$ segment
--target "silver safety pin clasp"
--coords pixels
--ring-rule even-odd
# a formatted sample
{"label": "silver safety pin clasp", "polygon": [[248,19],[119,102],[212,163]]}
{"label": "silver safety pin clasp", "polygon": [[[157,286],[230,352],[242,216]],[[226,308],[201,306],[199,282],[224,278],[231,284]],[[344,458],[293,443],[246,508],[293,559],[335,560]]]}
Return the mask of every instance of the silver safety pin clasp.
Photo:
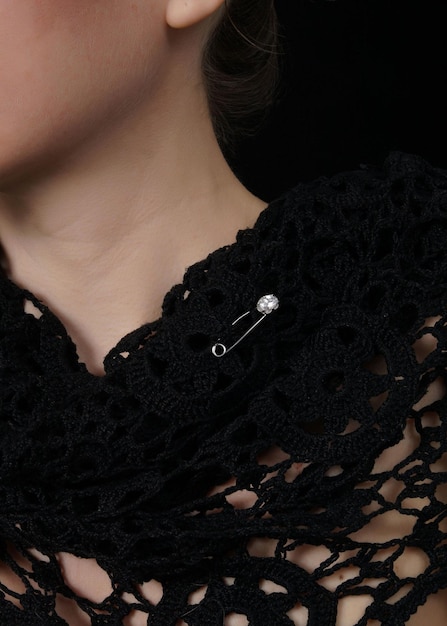
{"label": "silver safety pin clasp", "polygon": [[[240,338],[236,340],[233,344],[227,347],[219,340],[211,347],[212,354],[219,359],[229,352],[234,348],[251,332],[265,319],[267,315],[278,309],[279,305],[279,299],[273,294],[268,294],[261,297],[258,301],[256,307],[257,311],[261,313],[261,317],[254,322],[243,334]],[[232,322],[232,326],[236,325],[251,312],[248,311],[239,316],[235,321]]]}

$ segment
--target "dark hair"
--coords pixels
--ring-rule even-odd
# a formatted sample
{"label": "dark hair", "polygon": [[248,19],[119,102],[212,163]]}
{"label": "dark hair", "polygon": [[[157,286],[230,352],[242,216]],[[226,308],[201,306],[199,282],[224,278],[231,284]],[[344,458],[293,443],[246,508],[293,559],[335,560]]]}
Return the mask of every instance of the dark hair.
{"label": "dark hair", "polygon": [[208,104],[216,135],[219,142],[224,151],[230,150],[235,138],[252,133],[263,119],[273,101],[279,73],[278,52],[278,23],[273,0],[227,0],[221,17],[206,44],[203,57],[203,71],[208,98]]}

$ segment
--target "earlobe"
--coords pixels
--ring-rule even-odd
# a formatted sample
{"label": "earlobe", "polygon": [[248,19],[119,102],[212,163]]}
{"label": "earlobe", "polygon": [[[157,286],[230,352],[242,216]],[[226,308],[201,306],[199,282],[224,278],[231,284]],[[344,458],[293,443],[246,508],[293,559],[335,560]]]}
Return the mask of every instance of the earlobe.
{"label": "earlobe", "polygon": [[201,21],[210,16],[214,13],[224,4],[225,0],[166,0],[166,23],[172,28],[179,29],[191,26]]}

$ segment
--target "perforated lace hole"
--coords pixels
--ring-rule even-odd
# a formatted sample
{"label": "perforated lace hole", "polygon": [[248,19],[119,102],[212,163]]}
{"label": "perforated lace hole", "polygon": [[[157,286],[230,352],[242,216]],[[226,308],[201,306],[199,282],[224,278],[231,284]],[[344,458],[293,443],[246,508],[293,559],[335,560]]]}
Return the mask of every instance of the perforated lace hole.
{"label": "perforated lace hole", "polygon": [[257,557],[275,557],[277,549],[278,544],[277,540],[264,537],[257,537],[249,540],[247,544],[247,551],[250,556]]}
{"label": "perforated lace hole", "polygon": [[95,559],[78,557],[68,553],[61,552],[56,555],[64,581],[68,587],[72,590],[80,597],[85,598],[90,601],[97,603],[104,601],[113,591],[112,584],[109,576],[106,571],[99,566]]}
{"label": "perforated lace hole", "polygon": [[[338,603],[336,626],[356,626],[365,614],[367,607],[371,605],[373,601],[372,596],[364,594],[366,595],[351,596],[347,596],[340,599]],[[369,621],[367,626],[370,626]]]}
{"label": "perforated lace hole", "polygon": [[123,626],[147,626],[148,622],[148,613],[138,610],[133,610],[125,617],[124,617],[122,622]]}
{"label": "perforated lace hole", "polygon": [[379,394],[376,396],[371,397],[368,401],[374,413],[376,413],[384,404],[387,400],[389,396],[389,391],[384,391],[383,393]]}
{"label": "perforated lace hole", "polygon": [[339,338],[343,345],[348,346],[355,342],[358,337],[358,331],[350,326],[341,326],[337,328],[337,334]]}
{"label": "perforated lace hole", "polygon": [[84,612],[75,600],[66,597],[57,593],[55,605],[57,615],[63,619],[71,626],[91,626],[92,622],[90,617]]}
{"label": "perforated lace hole", "polygon": [[[413,405],[413,409],[417,411],[422,409],[424,407],[431,405],[435,402],[441,400],[445,397],[446,393],[446,384],[443,376],[439,376],[435,378],[435,379],[428,383],[425,393],[422,397],[417,403]],[[422,378],[420,385],[423,389],[426,384]]]}
{"label": "perforated lace hole", "polygon": [[151,354],[147,354],[146,357],[150,368],[153,374],[157,377],[161,378],[164,374],[167,368],[167,362],[154,356]]}
{"label": "perforated lace hole", "polygon": [[292,622],[294,624],[297,626],[306,626],[308,623],[309,610],[300,603],[296,603],[294,607],[288,611],[286,614]]}
{"label": "perforated lace hole", "polygon": [[208,349],[210,346],[210,337],[201,333],[196,333],[190,335],[186,337],[186,344],[192,351],[197,352],[201,352]]}
{"label": "perforated lace hole", "polygon": [[362,511],[364,515],[368,517],[369,516],[378,511],[380,511],[382,505],[378,502],[374,500],[362,507]]}
{"label": "perforated lace hole", "polygon": [[283,476],[284,480],[288,483],[292,483],[295,479],[301,475],[303,471],[309,464],[305,463],[294,462],[286,471]]}
{"label": "perforated lace hole", "polygon": [[405,547],[401,554],[394,562],[393,569],[397,577],[402,579],[406,577],[415,578],[425,572],[430,565],[430,560],[427,554],[422,549],[413,547]]}
{"label": "perforated lace hole", "polygon": [[223,303],[225,299],[224,293],[219,289],[214,288],[212,289],[207,290],[206,294],[210,307],[214,307],[218,306]]}
{"label": "perforated lace hole", "polygon": [[264,579],[260,579],[259,584],[259,588],[267,595],[274,593],[287,593],[287,589],[283,586],[278,584],[271,580]]}
{"label": "perforated lace hole", "polygon": [[232,505],[234,509],[248,509],[254,506],[257,500],[257,495],[255,492],[245,489],[241,489],[243,490],[238,490],[233,493],[226,496],[225,498],[228,503]]}
{"label": "perforated lace hole", "polygon": [[257,458],[257,462],[261,465],[265,465],[270,467],[285,461],[290,460],[290,455],[284,451],[277,445],[273,445],[259,453]]}
{"label": "perforated lace hole", "polygon": [[413,585],[410,583],[403,585],[402,586],[397,592],[387,599],[387,604],[389,604],[393,605],[406,596],[413,590]]}
{"label": "perforated lace hole", "polygon": [[235,612],[231,612],[224,617],[223,626],[249,626],[249,621],[247,615]]}
{"label": "perforated lace hole", "polygon": [[26,551],[30,554],[30,556],[33,558],[41,562],[48,563],[50,562],[50,558],[35,548],[31,548]]}
{"label": "perforated lace hole", "polygon": [[327,477],[335,477],[341,475],[343,472],[343,468],[339,465],[335,465],[337,466],[332,466],[326,471],[324,475]]}
{"label": "perforated lace hole", "polygon": [[393,314],[390,320],[393,326],[403,333],[408,332],[414,325],[417,321],[418,317],[418,308],[413,304],[409,303],[404,305]]}
{"label": "perforated lace hole", "polygon": [[129,604],[134,604],[138,603],[138,599],[136,597],[133,593],[125,592],[124,591],[121,595],[121,599],[125,602]]}
{"label": "perforated lace hole", "polygon": [[381,353],[377,353],[370,359],[362,364],[363,368],[372,373],[378,375],[386,375],[388,372],[388,367],[387,362],[385,358]]}
{"label": "perforated lace hole", "polygon": [[418,363],[422,363],[429,355],[437,349],[438,343],[438,339],[434,335],[429,332],[426,332],[411,345]]}
{"label": "perforated lace hole", "polygon": [[349,535],[352,540],[362,542],[362,541],[382,543],[393,541],[397,537],[402,537],[406,535],[411,535],[419,514],[405,514],[395,510],[390,510],[382,512],[374,517],[366,524],[363,527]]}
{"label": "perforated lace hole", "polygon": [[361,428],[361,423],[357,420],[353,419],[349,419],[347,424],[343,431],[339,434],[342,435],[346,435],[351,434],[355,432]]}
{"label": "perforated lace hole", "polygon": [[202,585],[188,595],[187,603],[191,605],[196,605],[198,604],[205,598],[208,588],[206,585]]}
{"label": "perforated lace hole", "polygon": [[324,434],[325,432],[325,424],[323,418],[319,417],[313,421],[304,422],[300,425],[303,430],[308,433],[313,435]]}
{"label": "perforated lace hole", "polygon": [[333,394],[341,393],[345,388],[345,375],[343,371],[334,371],[327,374],[323,379],[323,384],[327,391]]}
{"label": "perforated lace hole", "polygon": [[[10,558],[25,572],[30,573],[32,572],[32,564],[31,559],[20,552],[16,549],[14,545],[13,545],[8,542],[7,545],[7,553]],[[36,557],[38,559],[37,554],[41,554],[36,551]],[[0,564],[2,564],[2,561],[0,561]]]}
{"label": "perforated lace hole", "polygon": [[364,298],[364,300],[369,308],[373,310],[377,308],[383,300],[386,295],[386,285],[373,285],[367,292]]}
{"label": "perforated lace hole", "polygon": [[436,428],[442,425],[442,421],[438,412],[434,411],[425,411],[420,418],[422,428]]}
{"label": "perforated lace hole", "polygon": [[[447,452],[444,452],[436,461],[430,464],[430,471],[435,474],[438,472],[446,473],[447,469]],[[436,494],[437,499],[444,503],[447,503],[447,487],[446,483],[440,483],[436,489]],[[440,494],[445,494],[440,498]],[[447,518],[445,520],[447,523]]]}
{"label": "perforated lace hole", "polygon": [[334,567],[327,576],[320,578],[318,582],[326,589],[332,592],[336,591],[336,590],[340,584],[358,577],[360,574],[360,568],[356,566],[350,565],[346,565],[345,567],[337,568]]}
{"label": "perforated lace hole", "polygon": [[152,580],[136,586],[142,597],[150,602],[154,606],[160,602],[163,597],[164,591],[162,583],[156,580]]}
{"label": "perforated lace hole", "polygon": [[323,546],[314,546],[306,544],[296,545],[296,541],[292,540],[288,540],[287,544],[283,548],[284,555],[286,560],[297,565],[312,575],[318,567],[320,567],[321,563],[331,558],[332,552],[327,548]]}
{"label": "perforated lace hole", "polygon": [[[430,596],[428,601],[424,604],[420,605],[416,611],[413,618],[416,626],[420,624],[422,625],[434,623],[434,615],[445,615],[445,609],[447,606],[447,589],[444,588],[439,590],[434,594]],[[443,620],[443,626],[444,626],[446,620]]]}
{"label": "perforated lace hole", "polygon": [[30,300],[28,299],[24,299],[23,304],[23,309],[26,314],[30,314],[31,315],[37,319],[40,319],[42,315],[42,311]]}
{"label": "perforated lace hole", "polygon": [[241,274],[247,274],[250,270],[251,266],[251,262],[249,258],[245,258],[239,260],[232,265],[233,269],[237,272]]}
{"label": "perforated lace hole", "polygon": [[403,510],[408,509],[412,510],[419,511],[426,507],[430,505],[430,497],[420,497],[414,496],[412,497],[405,498],[401,500],[400,505]]}
{"label": "perforated lace hole", "polygon": [[[26,587],[23,580],[12,570],[10,566],[0,561],[0,581],[2,585],[1,593],[5,595],[6,600],[16,606],[16,607],[23,608],[20,603],[20,599],[15,596],[18,594],[24,594],[26,591]],[[12,593],[11,594],[7,592],[8,590]]]}

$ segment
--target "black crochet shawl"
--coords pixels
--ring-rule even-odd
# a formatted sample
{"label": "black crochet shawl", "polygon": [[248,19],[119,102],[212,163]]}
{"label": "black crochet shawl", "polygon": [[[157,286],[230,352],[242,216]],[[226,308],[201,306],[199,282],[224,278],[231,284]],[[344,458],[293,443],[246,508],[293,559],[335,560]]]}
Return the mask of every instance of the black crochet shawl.
{"label": "black crochet shawl", "polygon": [[[221,626],[235,613],[252,626],[333,625],[344,598],[363,597],[363,610],[345,626],[365,625],[370,618],[383,625],[403,625],[429,595],[447,586],[447,416],[445,395],[447,352],[447,173],[433,168],[417,157],[393,153],[380,171],[370,167],[301,185],[265,209],[252,229],[240,231],[235,244],[219,249],[187,270],[182,284],[174,286],[165,297],[162,317],[128,334],[106,355],[104,377],[94,377],[78,359],[74,345],[57,317],[32,295],[4,277],[0,278],[0,562],[0,624],[30,626],[67,624],[58,612],[58,599],[64,596],[77,604],[86,625],[125,625],[125,616],[138,610],[150,626]],[[96,560],[112,581],[113,593],[98,604],[78,596],[65,581],[57,556],[60,551]],[[280,306],[265,317],[256,308],[260,296],[274,293]],[[158,602],[147,600],[138,584],[158,580],[163,592]],[[231,347],[248,329],[249,333],[221,358],[212,353],[215,342]],[[11,589],[1,579],[5,567],[21,584]],[[26,299],[39,308],[40,316],[23,312]],[[201,601],[194,601],[193,591],[203,589]]]}

